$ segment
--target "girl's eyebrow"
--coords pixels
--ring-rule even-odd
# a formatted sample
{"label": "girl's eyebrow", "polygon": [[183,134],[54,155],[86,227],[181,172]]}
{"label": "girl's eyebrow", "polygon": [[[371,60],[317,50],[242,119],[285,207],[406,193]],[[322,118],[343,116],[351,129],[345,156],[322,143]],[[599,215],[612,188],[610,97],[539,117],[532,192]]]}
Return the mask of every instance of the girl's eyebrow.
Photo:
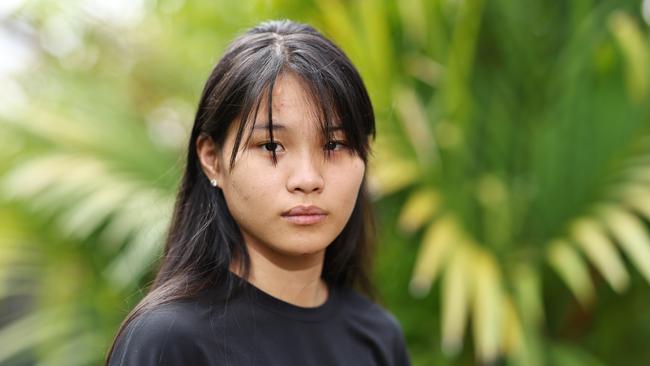
{"label": "girl's eyebrow", "polygon": [[[276,130],[274,129],[282,130],[287,129],[286,126],[285,126],[281,124],[273,123],[273,129]],[[256,124],[253,129],[268,129],[270,124],[266,123],[265,124],[259,125]]]}

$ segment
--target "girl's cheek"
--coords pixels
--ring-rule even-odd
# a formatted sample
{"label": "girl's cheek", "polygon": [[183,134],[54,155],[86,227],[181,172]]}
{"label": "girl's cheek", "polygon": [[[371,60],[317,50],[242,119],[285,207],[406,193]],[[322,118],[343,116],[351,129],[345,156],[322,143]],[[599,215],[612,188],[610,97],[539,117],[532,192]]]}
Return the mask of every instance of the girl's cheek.
{"label": "girl's cheek", "polygon": [[235,183],[241,193],[245,194],[247,199],[259,199],[267,197],[276,188],[278,184],[274,181],[274,177],[267,175],[262,174],[253,176],[242,179]]}

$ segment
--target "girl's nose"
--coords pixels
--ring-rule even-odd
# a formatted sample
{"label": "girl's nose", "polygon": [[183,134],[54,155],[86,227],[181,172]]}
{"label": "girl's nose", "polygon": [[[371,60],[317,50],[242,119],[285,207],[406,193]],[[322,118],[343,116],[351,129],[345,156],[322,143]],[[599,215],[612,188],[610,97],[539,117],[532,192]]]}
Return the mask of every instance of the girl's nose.
{"label": "girl's nose", "polygon": [[322,174],[323,160],[323,156],[313,156],[314,154],[303,153],[296,160],[287,181],[287,189],[291,192],[300,191],[306,194],[323,191],[324,183],[324,179]]}

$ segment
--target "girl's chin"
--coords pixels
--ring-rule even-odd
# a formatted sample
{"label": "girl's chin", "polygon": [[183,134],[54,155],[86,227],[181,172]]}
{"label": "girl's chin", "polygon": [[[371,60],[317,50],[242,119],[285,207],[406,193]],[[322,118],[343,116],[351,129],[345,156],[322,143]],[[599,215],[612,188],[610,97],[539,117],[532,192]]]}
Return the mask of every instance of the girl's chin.
{"label": "girl's chin", "polygon": [[313,256],[318,255],[323,253],[327,247],[327,245],[314,246],[312,242],[312,244],[308,246],[298,244],[294,245],[286,245],[279,247],[274,248],[279,254],[291,257],[298,257]]}

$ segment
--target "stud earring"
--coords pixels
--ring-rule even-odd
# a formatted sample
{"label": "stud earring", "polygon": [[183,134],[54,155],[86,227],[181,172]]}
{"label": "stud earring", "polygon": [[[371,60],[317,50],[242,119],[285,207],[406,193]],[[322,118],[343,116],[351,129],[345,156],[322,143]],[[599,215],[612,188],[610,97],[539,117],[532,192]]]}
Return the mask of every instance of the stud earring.
{"label": "stud earring", "polygon": [[215,187],[217,186],[217,182],[216,179],[211,179],[210,181],[211,185]]}

